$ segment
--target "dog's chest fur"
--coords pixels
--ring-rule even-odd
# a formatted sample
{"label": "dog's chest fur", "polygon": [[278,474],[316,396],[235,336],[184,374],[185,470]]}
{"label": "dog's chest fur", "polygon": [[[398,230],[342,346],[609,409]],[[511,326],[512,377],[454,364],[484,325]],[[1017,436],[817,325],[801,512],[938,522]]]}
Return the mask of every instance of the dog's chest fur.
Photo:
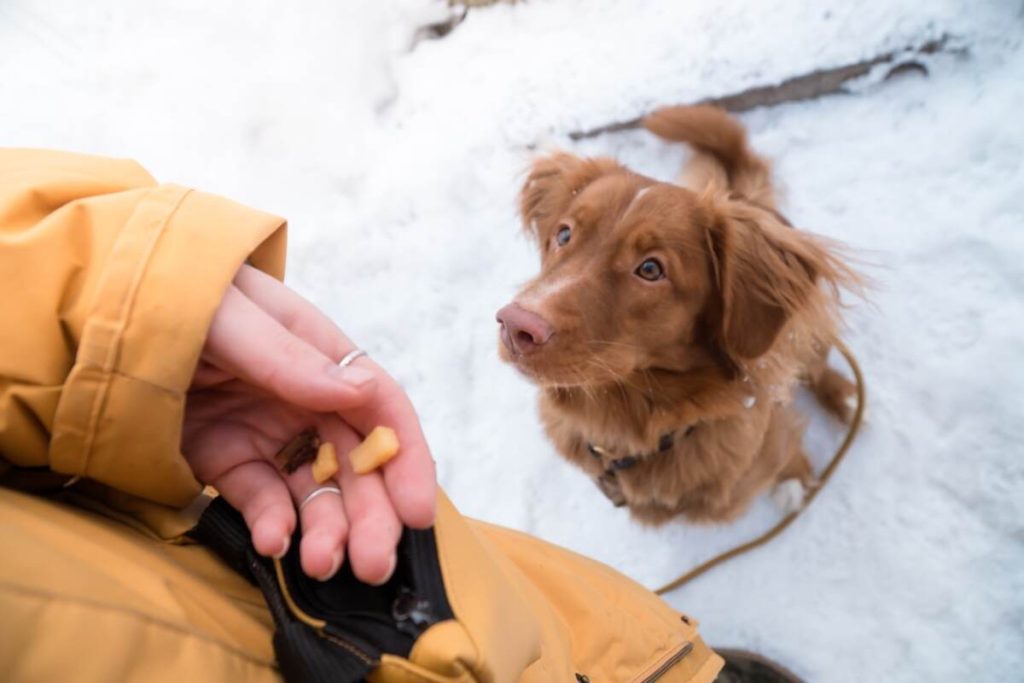
{"label": "dog's chest fur", "polygon": [[[657,523],[680,514],[696,521],[718,517],[717,509],[729,501],[733,489],[753,467],[776,413],[790,402],[799,367],[787,353],[777,357],[791,362],[764,362],[743,380],[700,383],[674,398],[671,391],[659,392],[655,401],[647,393],[618,386],[602,390],[541,390],[539,409],[544,427],[561,455],[587,472],[611,499],[607,487],[610,483],[638,520]],[[636,455],[628,467],[617,469],[612,461]],[[672,434],[672,447],[660,451],[659,443],[668,434]]]}

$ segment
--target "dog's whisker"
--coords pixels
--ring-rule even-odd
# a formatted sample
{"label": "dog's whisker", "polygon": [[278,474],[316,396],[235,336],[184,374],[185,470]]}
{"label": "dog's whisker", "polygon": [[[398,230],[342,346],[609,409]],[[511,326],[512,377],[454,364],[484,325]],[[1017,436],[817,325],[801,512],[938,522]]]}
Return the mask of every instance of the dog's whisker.
{"label": "dog's whisker", "polygon": [[636,344],[624,342],[597,340],[586,340],[584,343],[589,346],[592,345],[613,346],[626,348],[635,350],[643,348]]}
{"label": "dog's whisker", "polygon": [[624,392],[624,387],[628,387],[643,392],[643,388],[628,379],[629,377],[615,371],[608,363],[596,356],[591,355],[588,359],[588,363],[605,372],[609,375],[611,382],[619,388],[620,392]]}

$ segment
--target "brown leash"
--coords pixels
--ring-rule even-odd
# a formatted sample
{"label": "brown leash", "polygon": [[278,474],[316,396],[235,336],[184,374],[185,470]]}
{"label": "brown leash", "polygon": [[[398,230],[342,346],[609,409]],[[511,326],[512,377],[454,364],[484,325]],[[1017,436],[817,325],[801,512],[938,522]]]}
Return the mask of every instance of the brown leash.
{"label": "brown leash", "polygon": [[656,594],[663,595],[682,586],[717,566],[769,542],[782,533],[811,503],[815,497],[825,486],[838,466],[846,455],[857,435],[862,423],[866,398],[865,383],[861,369],[856,359],[847,347],[837,339],[833,346],[843,355],[855,376],[857,397],[857,405],[845,438],[821,475],[817,486],[808,492],[806,499],[800,509],[790,513],[766,532],[749,541],[711,558],[656,590]]}

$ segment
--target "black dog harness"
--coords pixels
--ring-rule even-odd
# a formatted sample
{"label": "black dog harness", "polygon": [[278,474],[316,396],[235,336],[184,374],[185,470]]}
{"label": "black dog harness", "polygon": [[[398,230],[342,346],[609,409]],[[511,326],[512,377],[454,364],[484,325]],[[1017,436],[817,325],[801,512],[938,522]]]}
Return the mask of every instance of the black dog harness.
{"label": "black dog harness", "polygon": [[[604,472],[605,476],[613,477],[617,472],[632,468],[643,460],[652,458],[671,450],[675,444],[676,432],[670,432],[663,435],[659,440],[657,451],[646,454],[635,454],[617,458],[612,457],[612,453],[605,449],[588,442],[587,449],[592,456],[603,461],[608,458]],[[681,433],[684,438],[691,435],[696,426],[691,424]]]}

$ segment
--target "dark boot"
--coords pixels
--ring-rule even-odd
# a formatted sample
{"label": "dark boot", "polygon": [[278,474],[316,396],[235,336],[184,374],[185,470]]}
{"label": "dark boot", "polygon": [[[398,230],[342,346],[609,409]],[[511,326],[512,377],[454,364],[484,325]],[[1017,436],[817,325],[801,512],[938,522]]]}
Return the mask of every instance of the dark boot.
{"label": "dark boot", "polygon": [[714,648],[715,652],[725,659],[725,665],[715,683],[803,683],[802,679],[780,665],[758,654],[743,650]]}

